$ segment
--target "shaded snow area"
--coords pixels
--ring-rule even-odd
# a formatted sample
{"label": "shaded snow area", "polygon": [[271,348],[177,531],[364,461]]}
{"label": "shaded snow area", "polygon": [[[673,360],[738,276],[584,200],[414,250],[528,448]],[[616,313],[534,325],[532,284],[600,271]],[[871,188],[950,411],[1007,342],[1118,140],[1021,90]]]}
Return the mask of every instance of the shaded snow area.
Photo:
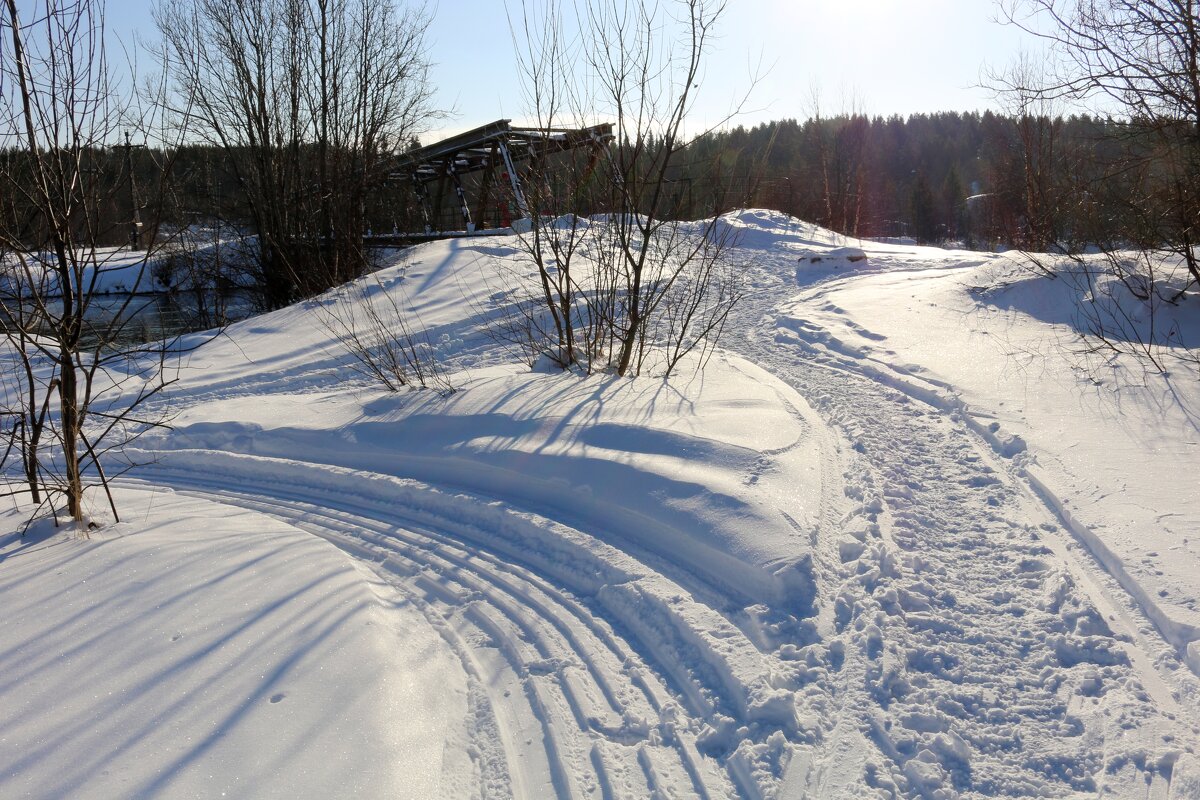
{"label": "shaded snow area", "polygon": [[[120,491],[118,499],[129,518],[83,541],[39,524],[21,542],[11,535],[0,538],[0,715],[0,795],[7,797],[234,797],[435,796],[440,784],[442,742],[463,713],[461,672],[445,642],[428,628],[413,605],[333,546],[265,514],[160,489]],[[17,522],[9,511],[0,522],[8,530]],[[427,691],[435,683],[446,692]]]}
{"label": "shaded snow area", "polygon": [[[1189,358],[1196,297],[1185,295],[1159,317],[1176,325],[1154,355],[1169,366],[1165,376],[1132,356],[1084,354],[1081,320],[1117,293],[1081,293],[1068,264],[849,239],[770,211],[744,211],[718,220],[734,232],[746,293],[720,350],[700,373],[685,368],[670,380],[532,371],[495,340],[516,294],[508,282],[533,273],[513,238],[436,242],[413,249],[358,287],[237,324],[196,349],[169,397],[174,427],[142,438],[133,457],[148,464],[120,481],[121,521],[79,540],[39,524],[20,540],[16,510],[0,521],[0,737],[0,796],[538,798],[542,797],[883,798],[1023,797],[1200,799],[1200,429],[1200,381]],[[385,316],[393,301],[421,323],[421,350],[438,354],[456,391],[387,393],[360,376],[329,331],[352,304],[375,303]]]}

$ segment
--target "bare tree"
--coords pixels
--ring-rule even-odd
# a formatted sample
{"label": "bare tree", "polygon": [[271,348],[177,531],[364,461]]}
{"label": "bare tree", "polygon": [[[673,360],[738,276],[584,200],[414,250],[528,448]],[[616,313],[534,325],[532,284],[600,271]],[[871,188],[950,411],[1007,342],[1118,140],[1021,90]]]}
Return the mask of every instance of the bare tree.
{"label": "bare tree", "polygon": [[809,129],[814,140],[820,183],[822,210],[820,221],[825,227],[854,236],[859,235],[867,197],[867,144],[870,125],[858,98],[852,94],[844,100],[842,113],[832,118],[822,118],[820,90],[815,84],[811,89],[807,104],[811,124]]}
{"label": "bare tree", "polygon": [[[528,211],[529,226],[518,239],[537,270],[537,283],[528,296],[520,298],[515,307],[520,323],[509,326],[505,337],[527,348],[531,357],[546,356],[563,368],[584,365],[588,370],[601,363],[607,344],[602,329],[615,287],[600,285],[583,262],[582,254],[591,226],[580,214],[595,198],[594,182],[600,160],[607,157],[608,140],[593,132],[587,147],[562,150],[552,158],[535,155],[525,169],[524,193],[520,203],[510,197],[512,206],[523,205]],[[587,89],[576,68],[572,48],[574,41],[562,5],[552,4],[523,4],[520,20],[510,19],[524,99],[531,119],[545,142],[570,135],[562,126],[570,124],[587,131]]]}
{"label": "bare tree", "polygon": [[[1040,100],[1067,98],[1083,101],[1098,100],[1125,113],[1142,135],[1153,135],[1159,146],[1143,153],[1156,163],[1158,191],[1166,195],[1156,237],[1184,261],[1193,282],[1200,281],[1200,263],[1194,249],[1200,217],[1200,5],[1194,0],[1004,0],[1002,7],[1006,19],[1046,41],[1056,58],[1054,69],[1029,81],[1014,82],[1013,89]],[[1155,199],[1150,194],[1130,199],[1143,208]],[[1134,155],[1126,149],[1123,159]]]}
{"label": "bare tree", "polygon": [[178,124],[189,137],[223,149],[247,201],[250,220],[259,238],[260,279],[265,306],[277,307],[359,276],[366,266],[362,237],[366,226],[363,210],[370,193],[386,179],[388,161],[432,115],[424,38],[428,17],[423,9],[403,10],[390,0],[250,0],[234,3],[217,0],[162,0],[153,12],[164,41],[160,56],[165,72],[171,76]]}
{"label": "bare tree", "polygon": [[[120,270],[132,290],[145,274],[150,252],[133,255],[100,246],[110,235],[103,210],[123,187],[121,177],[104,168],[115,160],[105,155],[119,140],[120,125],[131,122],[110,78],[104,43],[104,19],[98,3],[83,0],[65,5],[50,0],[35,7],[29,22],[23,19],[15,0],[6,0],[0,30],[0,140],[17,143],[0,174],[0,194],[8,199],[16,213],[4,215],[17,223],[0,225],[0,248],[6,253],[2,324],[17,370],[5,372],[5,385],[21,392],[20,432],[25,480],[32,497],[56,505],[61,500],[70,519],[84,521],[84,492],[95,483],[104,489],[115,517],[117,511],[107,487],[114,468],[120,471],[122,446],[155,421],[138,416],[138,409],[168,383],[165,350],[130,344],[127,339],[137,302],[131,293],[118,298],[99,314],[101,290],[113,271]],[[41,441],[48,434],[54,445],[50,453]]]}
{"label": "bare tree", "polygon": [[1035,252],[1044,252],[1067,232],[1067,215],[1068,191],[1062,136],[1063,121],[1056,99],[1030,88],[1044,82],[1045,70],[1041,60],[1023,51],[1005,70],[988,74],[989,85],[1005,105],[1015,131],[1022,182],[1021,205],[1023,209],[1019,231],[1014,231],[1014,240],[1021,248]]}
{"label": "bare tree", "polygon": [[[537,16],[528,2],[514,37],[527,45],[519,53],[527,99],[540,126],[551,136],[559,119],[586,125],[585,115],[613,121],[615,141],[565,169],[535,164],[532,168],[531,232],[522,239],[537,268],[545,331],[553,333],[553,358],[565,366],[580,362],[589,370],[610,368],[621,375],[640,373],[652,351],[669,342],[677,355],[694,349],[683,342],[707,341],[723,328],[710,322],[712,309],[721,320],[738,297],[725,255],[731,240],[717,218],[701,224],[680,222],[681,197],[674,189],[674,177],[695,138],[685,131],[701,79],[703,62],[726,4],[697,0],[652,3],[639,0],[605,0],[573,7],[573,21],[560,4]],[[581,210],[606,212],[603,217],[586,224],[578,215]],[[666,311],[678,302],[693,306],[693,312]],[[667,359],[667,372],[678,363],[678,357]]]}
{"label": "bare tree", "polygon": [[1196,251],[1200,213],[1200,4],[1195,0],[1004,0],[1002,7],[1006,19],[1045,40],[1054,59],[1047,71],[1010,75],[1009,91],[1039,104],[1060,100],[1101,104],[1103,110],[1120,112],[1126,119],[1112,127],[1121,143],[1101,167],[1097,181],[1077,189],[1083,229],[1097,229],[1085,217],[1101,208],[1090,199],[1104,196],[1118,212],[1103,216],[1109,232],[1102,257],[1073,253],[1074,267],[1067,272],[1079,287],[1081,328],[1091,341],[1090,348],[1134,353],[1159,370],[1166,369],[1165,353],[1182,347],[1184,353],[1195,344],[1182,342],[1174,325],[1159,323],[1172,315],[1167,311],[1200,282],[1200,261]]}

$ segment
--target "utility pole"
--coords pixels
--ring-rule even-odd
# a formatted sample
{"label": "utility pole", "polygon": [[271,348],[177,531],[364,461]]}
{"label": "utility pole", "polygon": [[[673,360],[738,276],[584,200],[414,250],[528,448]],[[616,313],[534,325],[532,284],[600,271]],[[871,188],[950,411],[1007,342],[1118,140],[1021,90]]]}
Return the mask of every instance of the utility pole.
{"label": "utility pole", "polygon": [[144,145],[135,145],[131,143],[130,133],[125,131],[125,166],[129,183],[131,211],[131,217],[129,239],[131,251],[141,251],[141,229],[143,224],[140,218],[140,211],[133,169],[132,151],[134,147],[144,147]]}

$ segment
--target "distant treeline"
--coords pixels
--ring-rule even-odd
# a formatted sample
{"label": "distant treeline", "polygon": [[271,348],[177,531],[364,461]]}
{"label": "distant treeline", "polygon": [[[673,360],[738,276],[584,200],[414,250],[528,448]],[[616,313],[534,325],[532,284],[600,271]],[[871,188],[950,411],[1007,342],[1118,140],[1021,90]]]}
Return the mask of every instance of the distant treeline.
{"label": "distant treeline", "polygon": [[[739,127],[702,136],[678,154],[668,182],[671,211],[680,218],[698,218],[740,207],[768,207],[857,237],[908,237],[927,243],[954,241],[978,249],[1002,245],[1032,249],[1120,243],[1156,244],[1156,222],[1177,212],[1166,199],[1174,159],[1178,159],[1161,127],[1089,116],[1045,117],[950,112],[886,118],[857,115],[773,122],[749,128]],[[217,222],[254,231],[253,207],[234,166],[249,153],[204,145],[186,146],[170,152],[120,145],[87,151],[86,179],[105,185],[86,194],[103,198],[106,244],[124,244],[135,218],[171,227]],[[409,182],[389,175],[389,158],[377,156],[358,184],[365,190],[357,197],[368,230],[418,230],[424,224]],[[32,242],[40,239],[38,216],[15,195],[8,197],[0,214],[9,230],[23,231]],[[302,181],[293,189],[295,209],[316,215],[314,201]],[[0,153],[10,172],[20,175],[25,154],[11,150]],[[587,213],[609,209],[590,201],[587,208],[557,210]],[[1182,126],[1177,139],[1186,139],[1189,131]]]}
{"label": "distant treeline", "polygon": [[[169,150],[119,144],[86,148],[79,155],[84,183],[80,195],[89,198],[86,215],[81,205],[77,212],[78,224],[95,227],[98,246],[128,245],[135,221],[146,225],[141,235],[149,240],[188,225],[209,226],[219,224],[248,233],[256,231],[253,207],[236,165],[256,155],[252,148],[227,148],[205,145],[189,145]],[[372,156],[375,163],[360,169],[364,190],[353,198],[356,207],[362,206],[369,224],[377,221],[388,230],[419,215],[406,181],[392,185],[389,166],[395,160],[387,156]],[[45,240],[46,221],[28,197],[13,191],[0,206],[0,226],[18,233],[18,238],[32,246]],[[320,197],[315,173],[298,182],[289,198],[296,214],[309,216],[316,227]],[[16,148],[0,149],[0,171],[12,176],[14,185],[29,185],[31,164],[27,150]],[[313,166],[319,161],[316,145],[301,145],[294,160]]]}
{"label": "distant treeline", "polygon": [[[1121,241],[1155,241],[1153,206],[1132,205],[1131,198],[1154,199],[1174,173],[1171,163],[1189,150],[1171,145],[1187,139],[1191,128],[1182,124],[1176,136],[1164,136],[1161,120],[1152,125],[1087,116],[1050,117],[948,112],[887,118],[852,115],[798,121],[791,119],[704,135],[688,149],[689,159],[675,175],[681,213],[698,216],[738,206],[770,207],[848,234],[869,237],[909,236],[923,242],[959,241],[981,249],[1001,244],[1032,249]],[[1156,212],[1171,214],[1166,204]]]}

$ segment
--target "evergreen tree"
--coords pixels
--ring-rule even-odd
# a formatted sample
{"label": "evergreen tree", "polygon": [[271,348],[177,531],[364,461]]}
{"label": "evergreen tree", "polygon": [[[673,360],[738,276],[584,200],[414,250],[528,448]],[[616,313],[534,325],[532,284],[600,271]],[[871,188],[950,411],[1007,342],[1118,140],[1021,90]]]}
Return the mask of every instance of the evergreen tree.
{"label": "evergreen tree", "polygon": [[922,243],[934,242],[940,238],[938,216],[935,205],[935,200],[927,179],[923,171],[919,171],[912,187],[910,201],[910,210],[913,235]]}

